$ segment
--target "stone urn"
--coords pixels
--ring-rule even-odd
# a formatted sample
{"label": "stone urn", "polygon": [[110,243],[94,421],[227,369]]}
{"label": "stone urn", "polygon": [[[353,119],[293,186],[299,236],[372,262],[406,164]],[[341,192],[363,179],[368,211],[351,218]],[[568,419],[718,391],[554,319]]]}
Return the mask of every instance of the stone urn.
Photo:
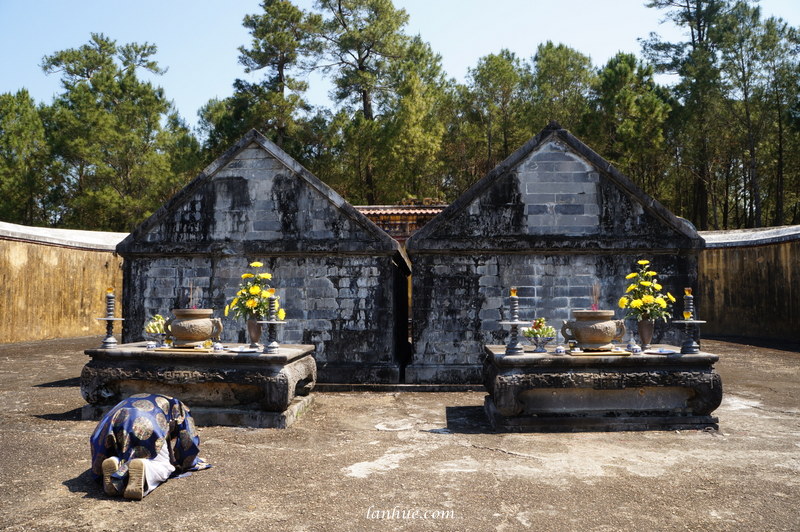
{"label": "stone urn", "polygon": [[212,317],[214,309],[171,309],[175,317],[168,319],[165,325],[167,332],[167,339],[172,338],[174,347],[191,347],[202,346],[206,341],[219,337],[223,330],[222,319]]}
{"label": "stone urn", "polygon": [[580,348],[584,350],[592,350],[605,351],[613,348],[612,341],[622,340],[626,331],[623,320],[614,320],[614,310],[575,310],[573,312],[574,320],[564,322],[561,331],[566,341],[576,340]]}

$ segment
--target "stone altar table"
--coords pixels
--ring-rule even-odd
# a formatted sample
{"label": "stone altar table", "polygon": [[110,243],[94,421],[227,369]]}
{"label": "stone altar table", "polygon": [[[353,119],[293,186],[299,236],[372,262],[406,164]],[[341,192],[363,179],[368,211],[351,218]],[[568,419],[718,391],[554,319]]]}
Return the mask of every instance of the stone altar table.
{"label": "stone altar table", "polygon": [[177,397],[189,406],[198,425],[222,425],[282,428],[288,427],[311,406],[314,397],[309,394],[316,383],[317,371],[313,345],[282,345],[277,354],[264,354],[260,352],[237,352],[232,349],[246,349],[244,345],[226,345],[227,351],[146,349],[146,342],[119,345],[110,349],[89,349],[84,352],[92,358],[84,367],[81,374],[81,392],[88,405],[83,406],[82,419],[97,419],[122,399],[136,393],[160,393]]}
{"label": "stone altar table", "polygon": [[495,430],[521,432],[652,430],[672,430],[718,428],[718,419],[710,414],[721,404],[723,383],[712,367],[719,357],[711,354],[680,355],[675,347],[654,345],[654,349],[671,350],[675,354],[648,354],[614,355],[560,355],[526,352],[519,355],[505,355],[505,345],[486,345],[483,361],[483,380],[488,393],[484,406],[488,418]]}

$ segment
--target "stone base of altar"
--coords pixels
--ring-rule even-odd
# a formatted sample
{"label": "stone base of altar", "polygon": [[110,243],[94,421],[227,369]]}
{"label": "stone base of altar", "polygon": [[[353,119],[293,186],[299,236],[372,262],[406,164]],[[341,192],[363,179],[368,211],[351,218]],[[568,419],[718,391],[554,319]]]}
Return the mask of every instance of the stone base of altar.
{"label": "stone base of altar", "polygon": [[[244,426],[254,428],[274,428],[281,429],[289,427],[310,409],[314,402],[314,395],[295,397],[285,411],[275,412],[254,409],[236,408],[201,407],[190,407],[192,416],[197,426]],[[87,404],[81,408],[82,420],[98,420],[115,405],[107,405],[103,406]]]}
{"label": "stone base of altar", "polygon": [[713,354],[679,355],[677,348],[658,346],[652,351],[641,354],[564,355],[529,353],[506,356],[504,346],[486,346],[483,364],[484,385],[489,393],[485,401],[485,412],[495,430],[553,432],[592,431],[718,429],[718,419],[710,414],[720,405],[722,397],[722,382],[712,366],[719,358]]}
{"label": "stone base of altar", "polygon": [[82,410],[83,419],[97,419],[122,399],[137,393],[159,393],[176,397],[188,405],[197,425],[221,425],[287,428],[314,404],[310,393],[316,382],[316,363],[313,356],[314,347],[310,345],[283,345],[277,354],[249,353],[243,345],[226,345],[227,351],[147,349],[144,343],[124,344],[112,349],[89,349],[84,352],[92,358],[83,368],[81,376],[81,393],[88,404]]}

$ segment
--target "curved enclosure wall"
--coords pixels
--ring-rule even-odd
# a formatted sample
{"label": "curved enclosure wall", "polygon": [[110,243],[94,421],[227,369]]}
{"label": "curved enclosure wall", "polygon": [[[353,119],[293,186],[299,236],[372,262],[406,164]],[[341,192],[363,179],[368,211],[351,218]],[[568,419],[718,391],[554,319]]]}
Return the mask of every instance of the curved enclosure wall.
{"label": "curved enclosure wall", "polygon": [[[0,275],[0,307],[3,316],[0,322],[0,341],[4,343],[106,334],[105,323],[95,319],[106,316],[106,288],[114,288],[117,296],[121,298],[122,288],[121,258],[113,253],[113,245],[99,246],[94,242],[82,242],[79,236],[89,233],[26,227],[0,223]],[[104,238],[119,241],[124,235],[95,233]],[[121,317],[121,305],[117,304],[116,316]],[[117,325],[115,333],[121,332]]]}
{"label": "curved enclosure wall", "polygon": [[800,343],[800,226],[767,229],[701,233],[708,243],[701,256],[699,266],[700,272],[698,302],[701,313],[700,317],[708,322],[702,329],[703,335],[736,336],[757,339],[777,339]]}

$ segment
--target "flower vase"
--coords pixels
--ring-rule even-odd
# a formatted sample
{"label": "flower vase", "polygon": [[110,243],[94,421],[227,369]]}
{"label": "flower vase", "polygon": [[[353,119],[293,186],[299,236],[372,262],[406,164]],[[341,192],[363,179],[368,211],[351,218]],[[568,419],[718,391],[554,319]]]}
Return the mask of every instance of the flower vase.
{"label": "flower vase", "polygon": [[547,351],[545,345],[554,339],[554,337],[528,337],[530,341],[535,348],[533,351],[535,353],[546,353]]}
{"label": "flower vase", "polygon": [[637,327],[638,333],[641,344],[641,349],[648,349],[652,340],[654,332],[654,320],[650,319],[643,319],[637,322]]}
{"label": "flower vase", "polygon": [[255,317],[247,319],[246,323],[247,327],[248,335],[250,339],[250,348],[258,348],[260,339],[262,334],[262,324],[258,323],[258,320],[262,318]]}

